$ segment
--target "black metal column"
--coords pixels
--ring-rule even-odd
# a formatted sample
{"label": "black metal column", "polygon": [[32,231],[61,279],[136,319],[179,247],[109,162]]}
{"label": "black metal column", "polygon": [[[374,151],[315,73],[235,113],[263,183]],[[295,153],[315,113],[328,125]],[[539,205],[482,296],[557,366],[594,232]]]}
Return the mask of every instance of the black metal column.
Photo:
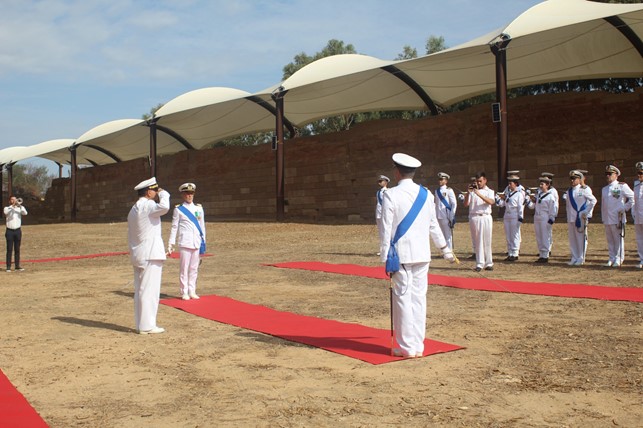
{"label": "black metal column", "polygon": [[77,147],[73,146],[69,149],[71,154],[71,161],[70,182],[71,204],[71,221],[75,223],[77,216],[77,155],[76,148]]}
{"label": "black metal column", "polygon": [[508,160],[509,156],[508,149],[508,131],[507,90],[507,78],[506,47],[511,40],[509,36],[503,34],[497,42],[491,46],[491,50],[495,57],[496,87],[496,100],[500,105],[500,121],[496,123],[497,129],[497,156],[498,192],[503,191],[507,185],[506,174],[508,167]]}
{"label": "black metal column", "polygon": [[276,137],[277,141],[276,158],[276,220],[280,222],[284,220],[285,215],[284,178],[285,167],[284,166],[284,131],[283,127],[284,119],[284,104],[283,93],[277,93],[274,97],[276,105]]}
{"label": "black metal column", "polygon": [[157,171],[157,133],[156,120],[152,119],[149,124],[150,130],[150,148],[149,153],[150,173],[150,177],[156,177]]}

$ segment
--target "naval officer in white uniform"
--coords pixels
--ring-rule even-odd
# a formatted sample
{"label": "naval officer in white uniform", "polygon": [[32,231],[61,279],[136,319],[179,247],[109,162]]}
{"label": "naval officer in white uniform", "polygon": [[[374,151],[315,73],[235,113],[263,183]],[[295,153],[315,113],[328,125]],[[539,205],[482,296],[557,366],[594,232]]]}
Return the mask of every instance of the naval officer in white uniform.
{"label": "naval officer in white uniform", "polygon": [[521,226],[524,219],[525,193],[521,188],[523,188],[519,183],[520,178],[516,175],[511,175],[507,176],[508,185],[504,193],[496,195],[496,204],[500,207],[505,207],[505,212],[503,218],[504,231],[506,236],[507,250],[508,257],[504,261],[515,262],[519,257],[521,242]]}
{"label": "naval officer in white uniform", "polygon": [[436,215],[442,232],[448,244],[449,248],[453,250],[453,238],[452,234],[455,223],[455,218],[457,207],[457,200],[453,189],[448,186],[449,175],[443,172],[439,172],[438,176],[440,187],[435,192]]}
{"label": "naval officer in white uniform", "polygon": [[607,267],[618,267],[622,265],[624,258],[624,237],[621,228],[625,228],[626,218],[625,212],[631,209],[634,203],[634,194],[631,188],[625,183],[617,181],[621,171],[615,165],[608,165],[606,168],[606,179],[608,184],[602,189],[601,200],[601,215],[605,230],[608,247],[609,258],[606,264]]}
{"label": "naval officer in white uniform", "polygon": [[588,244],[587,239],[587,229],[589,220],[592,216],[593,210],[597,202],[597,200],[589,186],[582,184],[584,180],[584,174],[579,170],[573,170],[569,172],[570,182],[570,186],[565,194],[568,230],[568,235],[571,257],[571,259],[568,265],[577,266],[584,264]]}
{"label": "naval officer in white uniform", "polygon": [[[154,177],[137,184],[135,189],[138,193],[139,198],[128,214],[128,240],[130,251],[130,258],[134,271],[134,300],[136,329],[139,334],[154,334],[163,333],[165,330],[157,325],[156,321],[160,295],[160,291],[163,263],[166,257],[162,236],[161,217],[169,211],[169,206],[170,195],[167,191],[160,189]],[[158,195],[158,204],[155,200]]]}
{"label": "naval officer in white uniform", "polygon": [[528,204],[528,208],[535,210],[534,219],[534,226],[537,244],[539,253],[539,257],[536,263],[548,263],[549,256],[552,244],[552,233],[553,225],[557,216],[559,207],[559,199],[556,190],[550,187],[551,178],[546,176],[539,177],[539,188],[537,192],[529,196]]}
{"label": "naval officer in white uniform", "polygon": [[643,269],[643,183],[643,162],[637,162],[636,166],[637,174],[637,180],[635,180],[633,185],[634,201],[634,205],[631,212],[634,219],[636,237],[639,261],[636,267],[639,269]]}
{"label": "naval officer in white uniform", "polygon": [[[423,356],[426,327],[426,299],[429,265],[431,258],[430,244],[428,239],[429,235],[436,246],[441,249],[444,258],[452,262],[457,261],[442,234],[436,218],[433,196],[426,189],[426,199],[420,208],[417,216],[406,232],[395,244],[399,258],[400,270],[392,274],[393,287],[392,294],[392,314],[395,337],[399,347],[392,350],[393,355],[408,358]],[[421,166],[420,161],[406,154],[396,153],[392,158],[395,165],[395,177],[398,184],[384,193],[382,208],[383,237],[380,243],[381,262],[386,262],[388,251],[400,223],[409,212],[420,192],[420,186],[412,181],[417,167]]]}
{"label": "naval officer in white uniform", "polygon": [[168,255],[173,252],[178,238],[178,243],[180,259],[180,273],[179,278],[181,295],[183,300],[200,299],[196,292],[196,286],[200,261],[200,251],[202,244],[206,242],[206,233],[203,206],[194,203],[194,196],[197,186],[193,183],[185,183],[178,187],[184,202],[176,206],[173,212],[171,230],[168,242]]}

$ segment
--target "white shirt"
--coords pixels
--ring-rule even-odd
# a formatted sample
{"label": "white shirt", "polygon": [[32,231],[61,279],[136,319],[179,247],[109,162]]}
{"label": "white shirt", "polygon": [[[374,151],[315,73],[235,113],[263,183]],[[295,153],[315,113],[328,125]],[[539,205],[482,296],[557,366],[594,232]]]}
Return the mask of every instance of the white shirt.
{"label": "white shirt", "polygon": [[612,225],[619,224],[620,221],[625,219],[625,216],[619,215],[619,213],[623,213],[627,210],[631,209],[634,203],[634,193],[628,185],[615,180],[602,188],[601,215],[603,224]]}
{"label": "white shirt", "polygon": [[[590,187],[588,186],[583,187],[579,184],[571,188],[573,197],[575,201],[580,214],[586,214],[588,218],[591,218],[594,207],[598,201],[594,196]],[[575,223],[577,214],[573,208],[570,199],[568,189],[566,200],[567,222]],[[581,207],[586,203],[585,209],[581,210]]]}
{"label": "white shirt", "polygon": [[542,192],[539,188],[534,201],[530,199],[528,206],[531,209],[535,209],[534,220],[546,221],[550,220],[554,221],[558,213],[559,205],[558,193],[555,189],[551,189],[546,192]]}
{"label": "white shirt", "polygon": [[497,205],[500,207],[505,207],[505,211],[504,216],[505,219],[518,219],[524,217],[524,209],[525,193],[518,188],[514,191],[508,190],[505,194],[506,196],[504,200],[499,198]]}
{"label": "white shirt", "polygon": [[164,244],[162,238],[161,216],[165,214],[169,211],[169,202],[170,196],[167,191],[163,190],[159,194],[159,203],[144,197],[139,198],[128,214],[128,242],[130,250],[130,259],[133,266],[141,268],[146,266],[148,260],[166,260]]}
{"label": "white shirt", "polygon": [[[456,211],[457,207],[457,200],[454,191],[446,185],[442,185],[436,191],[435,199],[436,209],[436,214],[438,219],[443,220],[452,220],[455,216]],[[441,193],[452,209],[449,211],[440,199],[437,193]]]}
{"label": "white shirt", "polygon": [[376,206],[375,218],[377,219],[381,219],[382,215],[382,206],[380,200],[381,199],[383,199],[383,195],[388,189],[389,188],[385,187],[377,191],[376,198],[377,201]]}
{"label": "white shirt", "polygon": [[176,243],[178,234],[178,246],[186,248],[197,249],[201,247],[201,236],[198,230],[194,224],[179,208],[181,205],[187,208],[196,218],[203,233],[204,241],[206,232],[204,218],[204,211],[201,205],[197,204],[184,202],[184,203],[175,207],[173,214],[171,230],[168,243],[172,245]]}
{"label": "white shirt", "polygon": [[6,218],[6,227],[13,230],[21,228],[21,215],[27,215],[27,211],[23,206],[15,207],[11,205],[11,206],[4,207],[3,211]]}
{"label": "white shirt", "polygon": [[[492,206],[484,201],[477,195],[473,192],[469,192],[469,217],[485,214],[492,214]],[[494,200],[495,196],[495,192],[491,189],[486,186],[483,188],[477,190],[485,197]]]}
{"label": "white shirt", "polygon": [[[434,198],[431,192],[427,192],[427,198],[416,218],[407,231],[396,244],[396,248],[401,264],[430,262],[431,255],[429,235],[438,248],[443,248],[447,245],[436,218]],[[399,224],[410,210],[419,193],[420,186],[409,179],[399,180],[398,185],[385,192],[382,205],[382,223],[383,231],[380,245],[381,261],[385,263],[391,241]]]}

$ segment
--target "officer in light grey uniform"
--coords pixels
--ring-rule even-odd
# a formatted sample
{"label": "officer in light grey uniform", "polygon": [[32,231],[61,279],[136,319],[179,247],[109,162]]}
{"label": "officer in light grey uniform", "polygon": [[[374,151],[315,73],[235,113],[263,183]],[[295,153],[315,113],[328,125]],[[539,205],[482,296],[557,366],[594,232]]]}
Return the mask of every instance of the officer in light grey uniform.
{"label": "officer in light grey uniform", "polygon": [[455,218],[457,207],[457,200],[454,191],[448,185],[449,175],[443,172],[439,172],[438,176],[440,187],[435,192],[435,199],[437,220],[441,230],[448,244],[449,248],[453,249],[453,230],[455,223]]}

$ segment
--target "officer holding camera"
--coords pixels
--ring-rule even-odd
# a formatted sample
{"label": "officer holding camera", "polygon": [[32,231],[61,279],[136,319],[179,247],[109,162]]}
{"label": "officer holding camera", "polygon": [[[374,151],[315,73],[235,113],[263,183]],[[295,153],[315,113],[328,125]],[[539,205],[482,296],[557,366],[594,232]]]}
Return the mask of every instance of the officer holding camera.
{"label": "officer holding camera", "polygon": [[469,208],[469,222],[471,235],[476,257],[476,264],[475,271],[479,272],[483,269],[491,271],[493,267],[492,250],[491,246],[492,240],[492,216],[491,218],[492,207],[495,203],[495,192],[487,186],[487,180],[485,172],[478,172],[475,177],[475,183],[471,183],[465,196],[464,205]]}
{"label": "officer holding camera", "polygon": [[20,252],[22,232],[21,227],[21,218],[23,215],[27,215],[27,211],[22,204],[22,199],[11,196],[9,200],[10,206],[4,207],[3,212],[6,218],[6,230],[5,234],[7,247],[6,256],[6,272],[11,272],[11,264],[12,252],[14,253],[15,271],[21,271],[25,270],[20,265]]}

